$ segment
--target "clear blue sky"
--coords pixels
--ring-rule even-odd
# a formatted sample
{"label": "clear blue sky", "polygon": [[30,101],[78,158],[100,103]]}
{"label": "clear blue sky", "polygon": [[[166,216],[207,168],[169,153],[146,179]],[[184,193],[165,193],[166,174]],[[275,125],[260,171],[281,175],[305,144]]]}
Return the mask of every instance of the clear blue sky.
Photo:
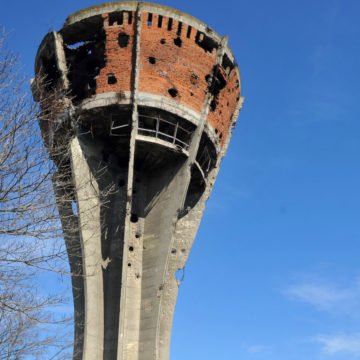
{"label": "clear blue sky", "polygon": [[[359,252],[360,230],[360,109],[360,2],[355,0],[224,0],[220,1],[208,0],[185,1],[165,0],[156,2],[178,8],[199,18],[222,34],[227,34],[241,70],[245,102],[227,155],[224,161],[187,266],[185,280],[181,286],[174,322],[171,360],[294,360],[321,359],[344,360],[360,359],[360,257]],[[0,21],[9,31],[13,49],[21,55],[25,72],[31,77],[35,52],[43,36],[48,30],[60,28],[67,15],[79,9],[98,3],[94,1],[26,0],[10,0],[1,5]]]}

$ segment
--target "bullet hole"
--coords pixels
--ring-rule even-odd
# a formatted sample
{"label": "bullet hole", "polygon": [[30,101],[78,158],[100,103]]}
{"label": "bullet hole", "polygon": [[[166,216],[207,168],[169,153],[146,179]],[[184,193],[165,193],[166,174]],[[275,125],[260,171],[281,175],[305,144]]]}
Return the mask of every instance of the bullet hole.
{"label": "bullet hole", "polygon": [[166,40],[165,39],[161,39],[160,42],[160,44],[164,45],[165,43],[166,45]]}
{"label": "bullet hole", "polygon": [[194,93],[192,92],[190,92],[190,96],[194,96]]}
{"label": "bullet hole", "polygon": [[133,246],[129,246],[129,251],[132,252],[134,251],[134,247]]}
{"label": "bullet hole", "polygon": [[220,133],[219,138],[221,140],[223,136],[223,133]]}
{"label": "bullet hole", "polygon": [[181,251],[184,255],[186,253],[186,249],[182,249]]}
{"label": "bullet hole", "polygon": [[187,38],[190,38],[191,36],[192,28],[189,24],[187,31]]}
{"label": "bullet hole", "polygon": [[115,75],[113,74],[108,74],[108,83],[109,85],[113,85],[117,83],[117,79]]}
{"label": "bullet hole", "polygon": [[159,15],[158,20],[158,28],[161,28],[162,27],[163,17],[162,15]]}
{"label": "bullet hole", "polygon": [[136,278],[139,279],[140,278],[140,274],[136,274]]}
{"label": "bullet hole", "polygon": [[197,85],[199,80],[199,77],[193,72],[190,77],[190,81],[192,85]]}
{"label": "bullet hole", "polygon": [[129,37],[130,39],[129,35],[123,32],[121,32],[118,37],[118,43],[121,49],[122,48],[126,48],[128,46],[129,42]]}
{"label": "bullet hole", "polygon": [[229,105],[229,100],[227,103],[228,108],[230,104]]}
{"label": "bullet hole", "polygon": [[169,18],[168,21],[168,31],[172,30],[173,23],[173,19],[171,18]]}
{"label": "bullet hole", "polygon": [[148,59],[149,63],[153,65],[156,64],[156,58],[154,57],[149,57]]}
{"label": "bullet hole", "polygon": [[176,249],[172,249],[171,252],[171,254],[175,255],[177,251]]}
{"label": "bullet hole", "polygon": [[131,213],[130,221],[133,223],[137,223],[138,221],[138,215],[133,213],[132,215]]}
{"label": "bullet hole", "polygon": [[131,263],[128,263],[128,267],[131,267],[132,266]]}
{"label": "bullet hole", "polygon": [[141,236],[141,234],[137,233],[135,235],[136,240],[137,238],[138,240]]}
{"label": "bullet hole", "polygon": [[170,96],[174,98],[177,97],[178,93],[178,90],[175,88],[170,88],[168,91],[168,92],[170,95]]}
{"label": "bullet hole", "polygon": [[216,127],[215,132],[217,135],[218,133],[218,129]]}
{"label": "bullet hole", "polygon": [[174,44],[179,47],[183,46],[182,45],[182,41],[180,37],[178,37],[174,39]]}
{"label": "bullet hole", "polygon": [[125,184],[125,180],[124,179],[120,179],[118,183],[119,188],[120,187],[123,187]]}

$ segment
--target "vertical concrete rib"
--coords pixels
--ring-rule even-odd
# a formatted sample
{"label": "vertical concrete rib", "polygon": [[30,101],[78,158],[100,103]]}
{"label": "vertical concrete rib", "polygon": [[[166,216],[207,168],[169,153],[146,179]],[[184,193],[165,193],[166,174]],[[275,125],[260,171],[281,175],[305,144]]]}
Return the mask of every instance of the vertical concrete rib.
{"label": "vertical concrete rib", "polygon": [[104,331],[104,321],[103,282],[101,266],[102,265],[101,242],[101,226],[99,194],[99,189],[96,179],[96,175],[92,173],[79,142],[79,139],[76,137],[71,140],[70,149],[73,178],[78,206],[79,216],[80,234],[82,247],[84,267],[85,297],[85,314],[84,343],[83,360],[97,360],[102,358]]}
{"label": "vertical concrete rib", "polygon": [[122,271],[121,294],[121,301],[119,317],[119,330],[118,345],[117,360],[137,360],[137,346],[139,334],[139,321],[135,315],[139,313],[140,301],[140,293],[141,289],[132,286],[131,274],[128,264],[128,249],[131,237],[134,236],[134,230],[131,221],[134,174],[135,155],[136,145],[136,138],[138,130],[138,108],[137,99],[139,75],[140,53],[141,15],[141,4],[139,3],[136,10],[135,17],[136,24],[135,33],[135,38],[133,52],[133,62],[132,87],[131,91],[132,95],[132,126],[130,138],[130,147],[127,186],[127,196],[124,239]]}
{"label": "vertical concrete rib", "polygon": [[[156,359],[163,360],[168,360],[170,353],[170,341],[173,315],[178,291],[178,285],[175,276],[177,262],[173,261],[172,251],[177,248],[174,245],[176,238],[176,231],[179,220],[177,217],[172,226],[172,232],[170,245],[167,250],[166,263],[163,274],[163,278],[164,290],[160,299],[157,323],[156,340]],[[183,170],[186,172],[183,183],[178,185],[182,190],[182,196],[178,205],[178,211],[177,216],[183,209],[191,178],[191,167],[194,165],[207,118],[211,101],[213,96],[210,88],[206,95],[198,127],[197,127],[192,138],[189,150],[189,156]],[[212,83],[219,64],[221,64],[228,38],[224,36],[217,51],[216,61],[210,82]],[[188,237],[190,234],[190,247],[186,248],[187,255],[189,251],[199,223],[201,215],[197,222],[193,221],[192,226],[195,230],[192,234],[187,233]]]}

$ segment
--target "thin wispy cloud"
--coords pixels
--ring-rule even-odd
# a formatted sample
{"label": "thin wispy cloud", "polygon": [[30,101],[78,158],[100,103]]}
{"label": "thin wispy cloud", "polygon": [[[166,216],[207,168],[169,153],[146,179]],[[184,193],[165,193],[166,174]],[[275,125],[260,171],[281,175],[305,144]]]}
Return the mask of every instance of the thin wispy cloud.
{"label": "thin wispy cloud", "polygon": [[314,338],[313,341],[320,344],[323,353],[330,356],[337,355],[346,355],[354,357],[357,359],[360,359],[360,333],[355,334],[339,335],[331,335],[333,336],[325,335],[321,335]]}
{"label": "thin wispy cloud", "polygon": [[246,348],[246,351],[251,354],[261,354],[269,351],[270,349],[270,347],[269,346],[261,345],[251,345]]}
{"label": "thin wispy cloud", "polygon": [[291,285],[285,290],[285,294],[292,300],[308,304],[316,308],[317,310],[343,313],[347,312],[354,315],[354,312],[360,316],[360,282],[358,278],[351,285],[344,285],[333,282],[310,279],[298,282]]}

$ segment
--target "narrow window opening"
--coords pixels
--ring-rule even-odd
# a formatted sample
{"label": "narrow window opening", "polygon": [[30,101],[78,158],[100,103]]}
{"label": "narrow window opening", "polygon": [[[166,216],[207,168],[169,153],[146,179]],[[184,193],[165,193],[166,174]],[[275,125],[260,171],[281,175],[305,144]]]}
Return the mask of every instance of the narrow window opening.
{"label": "narrow window opening", "polygon": [[174,44],[179,47],[183,46],[182,45],[182,41],[180,37],[178,37],[174,39]]}
{"label": "narrow window opening", "polygon": [[132,24],[133,18],[133,12],[128,12],[128,24]]}
{"label": "narrow window opening", "polygon": [[149,63],[153,65],[156,64],[156,58],[154,57],[149,57],[148,59]]}
{"label": "narrow window opening", "polygon": [[183,26],[182,22],[179,22],[178,24],[177,35],[180,36],[181,36],[182,30],[182,24]]}
{"label": "narrow window opening", "polygon": [[168,91],[168,92],[173,98],[177,97],[178,93],[178,90],[175,88],[170,88]]}
{"label": "narrow window opening", "polygon": [[168,21],[168,29],[169,31],[172,30],[173,23],[173,19],[171,18],[169,18]]}
{"label": "narrow window opening", "polygon": [[117,79],[115,75],[113,74],[108,74],[108,83],[109,85],[113,85],[117,83]]}
{"label": "narrow window opening", "polygon": [[119,34],[118,41],[120,48],[126,48],[128,46],[129,42],[129,37],[130,39],[129,35],[123,32],[122,32]]}
{"label": "narrow window opening", "polygon": [[190,38],[191,36],[192,28],[189,24],[187,31],[187,38]]}
{"label": "narrow window opening", "polygon": [[216,109],[217,105],[217,103],[215,99],[213,99],[210,104],[210,109],[213,113]]}
{"label": "narrow window opening", "polygon": [[147,24],[149,27],[153,25],[152,24],[153,14],[151,13],[149,13],[148,16]]}
{"label": "narrow window opening", "polygon": [[158,28],[161,28],[162,26],[163,20],[163,16],[161,15],[159,15],[158,20]]}
{"label": "narrow window opening", "polygon": [[138,221],[138,215],[134,213],[132,215],[131,213],[130,221],[133,223],[137,223]]}

